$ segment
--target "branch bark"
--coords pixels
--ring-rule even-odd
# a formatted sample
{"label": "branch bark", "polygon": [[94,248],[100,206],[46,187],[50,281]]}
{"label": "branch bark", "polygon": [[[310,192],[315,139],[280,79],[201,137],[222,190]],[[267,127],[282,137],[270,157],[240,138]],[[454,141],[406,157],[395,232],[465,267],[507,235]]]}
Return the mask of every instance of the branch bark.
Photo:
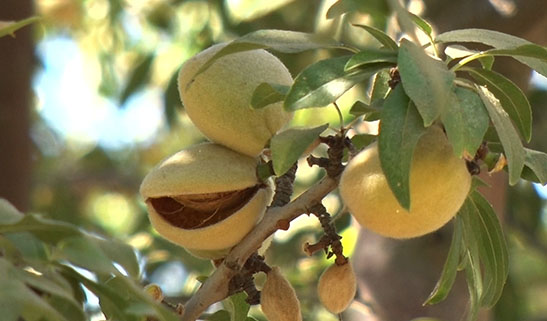
{"label": "branch bark", "polygon": [[339,176],[332,178],[326,175],[322,180],[285,206],[279,207],[270,207],[266,212],[263,219],[260,222],[239,244],[235,246],[224,260],[210,277],[205,282],[190,300],[186,303],[184,313],[182,316],[182,321],[194,321],[211,305],[222,300],[227,297],[229,280],[240,271],[250,255],[256,251],[261,245],[263,241],[277,230],[280,221],[290,221],[303,214],[309,212],[309,207],[318,202],[338,186]]}

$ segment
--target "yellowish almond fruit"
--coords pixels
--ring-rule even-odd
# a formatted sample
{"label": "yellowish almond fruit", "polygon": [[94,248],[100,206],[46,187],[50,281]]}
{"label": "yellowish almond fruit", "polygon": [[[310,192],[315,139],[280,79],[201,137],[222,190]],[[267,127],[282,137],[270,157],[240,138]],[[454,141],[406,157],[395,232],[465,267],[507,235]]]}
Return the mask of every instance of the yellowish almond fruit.
{"label": "yellowish almond fruit", "polygon": [[251,230],[261,218],[272,197],[272,186],[259,181],[256,175],[257,160],[214,143],[205,143],[192,146],[173,155],[164,160],[145,177],[141,185],[140,191],[146,202],[151,223],[158,233],[168,240],[183,247],[196,256],[211,259],[221,258]]}
{"label": "yellowish almond fruit", "polygon": [[333,264],[323,272],[319,279],[317,291],[320,301],[326,309],[335,314],[338,314],[347,309],[355,297],[356,291],[356,277],[352,266],[348,260],[346,263],[342,265]]}
{"label": "yellowish almond fruit", "polygon": [[227,45],[223,43],[212,46],[186,61],[181,68],[178,77],[178,89],[185,111],[198,129],[211,140],[239,152],[253,157],[259,155],[271,137],[291,119],[292,113],[287,112],[283,109],[282,102],[275,103],[260,109],[251,109],[251,97],[256,87],[262,83],[269,83],[290,86],[293,81],[291,74],[279,59],[270,53],[262,49],[239,52],[225,56],[215,61],[207,70],[196,76],[196,72],[215,54]]}
{"label": "yellowish almond fruit", "polygon": [[410,173],[410,212],[401,207],[389,187],[381,166],[378,151],[378,145],[374,143],[351,160],[342,174],[340,184],[340,193],[343,200],[350,212],[361,225],[381,235],[394,238],[408,238],[417,237],[435,231],[447,223],[455,215],[462,205],[470,189],[471,179],[464,160],[455,156],[451,146],[441,128],[435,125],[428,128],[425,134],[420,138],[413,155]]}
{"label": "yellowish almond fruit", "polygon": [[288,281],[281,273],[279,267],[273,267],[267,274],[266,282],[264,284],[261,294],[261,300],[260,302],[262,311],[269,321],[302,321],[300,303],[292,286]]}

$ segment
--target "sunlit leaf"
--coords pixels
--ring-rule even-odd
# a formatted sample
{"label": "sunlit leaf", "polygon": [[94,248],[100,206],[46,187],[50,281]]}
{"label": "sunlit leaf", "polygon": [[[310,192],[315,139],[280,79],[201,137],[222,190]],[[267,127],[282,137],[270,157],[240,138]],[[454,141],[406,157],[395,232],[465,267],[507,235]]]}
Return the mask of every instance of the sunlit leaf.
{"label": "sunlit leaf", "polygon": [[542,152],[529,149],[525,148],[525,166],[522,177],[529,180],[539,183],[543,185],[547,184],[547,154]]}
{"label": "sunlit leaf", "polygon": [[19,21],[0,21],[0,37],[6,36],[7,35],[11,35],[12,37],[16,37],[15,36],[14,32],[32,23],[39,21],[41,18],[37,16],[33,16]]}
{"label": "sunlit leaf", "polygon": [[136,63],[131,73],[128,77],[128,80],[125,86],[120,95],[119,102],[120,105],[124,105],[128,98],[132,95],[138,90],[145,85],[148,80],[150,76],[150,72],[153,61],[155,57],[153,54],[149,54]]}
{"label": "sunlit leaf", "polygon": [[347,72],[343,69],[351,56],[343,56],[319,61],[309,66],[300,73],[295,79],[294,83],[286,97],[284,106],[286,110],[294,111],[299,109],[315,107],[323,107],[332,103],[343,94],[357,83],[364,80],[380,69],[385,68],[379,64],[372,64],[364,69],[359,69],[351,72]]}
{"label": "sunlit leaf", "polygon": [[291,87],[277,84],[262,83],[257,86],[253,92],[251,99],[251,108],[258,109],[263,108],[271,104],[282,101],[284,100],[290,88]]}
{"label": "sunlit leaf", "polygon": [[386,49],[397,50],[399,48],[396,42],[390,37],[382,31],[373,27],[365,25],[357,24],[353,24],[353,26],[361,28],[365,30],[372,36],[382,44]]}
{"label": "sunlit leaf", "polygon": [[5,199],[4,198],[0,198],[0,225],[7,224],[13,224],[22,219],[24,215],[20,212],[10,203]]}
{"label": "sunlit leaf", "polygon": [[93,237],[91,241],[97,244],[103,252],[112,262],[116,262],[118,264],[126,271],[128,275],[136,279],[137,279],[140,273],[140,268],[138,260],[134,249],[130,246],[120,241],[112,239],[102,239]]}
{"label": "sunlit leaf", "polygon": [[[468,42],[475,43],[482,43],[498,49],[513,49],[525,45],[533,44],[532,43],[524,39],[496,31],[472,28],[470,29],[465,29],[450,31],[438,35],[435,39],[436,42],[448,43],[457,42],[464,43]],[[529,66],[547,78],[547,64],[540,59],[534,58],[530,58],[516,57],[516,59]]]}
{"label": "sunlit leaf", "polygon": [[429,37],[431,38],[433,30],[432,26],[426,21],[420,17],[410,12],[408,12],[409,16],[414,24],[421,30]]}
{"label": "sunlit leaf", "polygon": [[491,93],[493,93],[500,102],[503,108],[514,122],[521,134],[528,143],[531,140],[532,126],[532,113],[529,101],[521,89],[508,79],[502,75],[496,72],[483,69],[473,68],[461,68],[468,72],[479,84],[487,87]]}
{"label": "sunlit leaf", "polygon": [[478,92],[487,110],[502,144],[508,162],[509,182],[511,185],[515,185],[519,179],[524,166],[525,154],[522,143],[511,121],[509,116],[503,109],[499,101],[489,90],[482,86],[477,86]]}
{"label": "sunlit leaf", "polygon": [[545,62],[547,62],[547,49],[541,46],[534,44],[530,43],[519,46],[515,48],[507,49],[494,49],[485,51],[482,53],[494,56],[504,56],[519,57],[536,58]]}
{"label": "sunlit leaf", "polygon": [[403,39],[399,53],[398,60],[398,66],[402,84],[407,95],[412,99],[424,121],[425,126],[431,125],[442,113],[443,108],[449,103],[455,77],[454,73],[448,70],[444,63],[427,55],[424,50],[408,40]]}
{"label": "sunlit leaf", "polygon": [[293,31],[268,29],[264,30],[257,30],[234,40],[220,50],[201,66],[194,76],[195,77],[209,68],[215,61],[223,56],[239,52],[257,49],[269,49],[284,53],[297,53],[309,50],[324,48],[343,48],[343,44],[332,39],[320,35]]}
{"label": "sunlit leaf", "polygon": [[383,107],[380,125],[379,145],[379,156],[382,168],[388,183],[396,198],[403,208],[409,209],[411,204],[410,193],[410,170],[413,152],[419,139],[425,132],[423,122],[414,105],[404,92],[402,86],[397,86],[386,99]]}
{"label": "sunlit leaf", "polygon": [[212,314],[213,315],[208,316],[206,320],[211,321],[232,321],[231,317],[229,312],[225,310],[219,310]]}
{"label": "sunlit leaf", "polygon": [[450,247],[443,269],[440,279],[437,282],[435,287],[427,299],[424,304],[436,304],[444,300],[448,295],[454,283],[457,273],[460,260],[460,256],[462,252],[463,238],[463,229],[461,220],[458,218],[455,219],[455,226]]}
{"label": "sunlit leaf", "polygon": [[326,16],[328,20],[329,19],[335,18],[345,13],[352,12],[358,12],[370,14],[371,16],[386,15],[388,14],[388,9],[383,0],[369,0],[365,1],[359,0],[339,0],[331,6],[327,12]]}
{"label": "sunlit leaf", "polygon": [[319,136],[324,131],[328,128],[328,123],[314,128],[291,128],[275,135],[271,140],[270,146],[272,154],[273,168],[276,175],[280,176],[287,172],[293,165],[303,154],[306,150]]}
{"label": "sunlit leaf", "polygon": [[384,62],[385,63],[391,63],[394,67],[397,62],[397,52],[390,50],[369,50],[371,49],[361,51],[350,58],[345,67],[345,70],[348,71],[354,68],[362,66],[368,64]]}
{"label": "sunlit leaf", "polygon": [[88,237],[82,236],[64,238],[55,249],[52,257],[57,260],[66,260],[72,264],[86,269],[93,272],[105,275],[119,273],[112,263],[111,259],[105,254],[99,246]]}
{"label": "sunlit leaf", "polygon": [[249,312],[250,306],[246,301],[247,296],[245,292],[241,292],[231,296],[227,299],[222,302],[225,308],[229,313],[231,317],[231,321],[246,321],[248,312]]}
{"label": "sunlit leaf", "polygon": [[457,156],[461,156],[466,152],[470,155],[474,156],[481,143],[489,125],[489,119],[488,114],[481,99],[477,93],[469,89],[461,87],[457,87],[454,93],[451,93],[452,97],[450,103],[445,106],[441,115],[441,119],[446,130],[447,136],[452,145]]}

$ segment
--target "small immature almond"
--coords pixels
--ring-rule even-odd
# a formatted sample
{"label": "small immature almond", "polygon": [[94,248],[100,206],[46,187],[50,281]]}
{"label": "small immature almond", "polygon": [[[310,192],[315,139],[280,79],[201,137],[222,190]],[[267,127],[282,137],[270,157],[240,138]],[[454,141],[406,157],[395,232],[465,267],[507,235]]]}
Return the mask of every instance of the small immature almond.
{"label": "small immature almond", "polygon": [[355,297],[356,289],[356,279],[354,271],[348,260],[346,263],[342,265],[334,264],[325,270],[319,279],[318,290],[319,299],[326,309],[335,314],[341,313],[343,311],[349,306]]}
{"label": "small immature almond", "polygon": [[279,267],[273,267],[267,274],[267,278],[261,293],[261,309],[269,321],[302,321],[302,319],[299,301],[292,286],[288,281],[281,273]]}

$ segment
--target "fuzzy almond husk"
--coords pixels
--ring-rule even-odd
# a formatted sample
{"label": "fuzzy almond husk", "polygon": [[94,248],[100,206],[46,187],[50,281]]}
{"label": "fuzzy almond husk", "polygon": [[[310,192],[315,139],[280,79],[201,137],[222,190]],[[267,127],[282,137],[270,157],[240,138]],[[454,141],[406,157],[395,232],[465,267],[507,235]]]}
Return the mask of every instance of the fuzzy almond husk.
{"label": "fuzzy almond husk", "polygon": [[264,184],[258,181],[256,174],[257,160],[214,143],[204,143],[187,148],[164,160],[145,177],[140,190],[146,201],[150,221],[157,232],[168,240],[183,247],[196,256],[211,259],[221,258],[251,230],[261,218],[273,194],[271,184]]}
{"label": "fuzzy almond husk", "polygon": [[413,155],[410,172],[410,211],[401,207],[388,184],[380,163],[378,145],[374,143],[361,152],[348,163],[341,177],[339,188],[341,197],[356,220],[364,227],[384,236],[401,239],[421,236],[434,231],[446,224],[455,215],[462,205],[470,189],[471,183],[471,178],[464,160],[456,157],[451,146],[442,128],[432,124],[418,141]]}
{"label": "fuzzy almond husk", "polygon": [[267,278],[261,293],[261,309],[269,321],[302,321],[300,303],[292,286],[288,281],[281,273],[279,267],[273,267],[272,270],[267,273]]}
{"label": "fuzzy almond husk", "polygon": [[339,314],[343,311],[350,305],[354,298],[356,293],[356,277],[352,266],[348,260],[345,264],[341,265],[333,264],[324,271],[320,277],[317,290],[320,301],[326,309],[335,314]]}
{"label": "fuzzy almond husk", "polygon": [[263,149],[271,137],[292,119],[292,113],[285,111],[282,102],[277,102],[260,109],[253,109],[250,104],[253,91],[262,83],[269,83],[290,86],[293,82],[291,74],[281,61],[266,50],[258,49],[235,53],[221,57],[202,73],[196,76],[196,72],[212,57],[228,44],[222,43],[213,46],[199,53],[185,62],[180,70],[178,78],[178,89],[185,111],[196,127],[211,140],[244,154],[251,156],[257,156]]}

